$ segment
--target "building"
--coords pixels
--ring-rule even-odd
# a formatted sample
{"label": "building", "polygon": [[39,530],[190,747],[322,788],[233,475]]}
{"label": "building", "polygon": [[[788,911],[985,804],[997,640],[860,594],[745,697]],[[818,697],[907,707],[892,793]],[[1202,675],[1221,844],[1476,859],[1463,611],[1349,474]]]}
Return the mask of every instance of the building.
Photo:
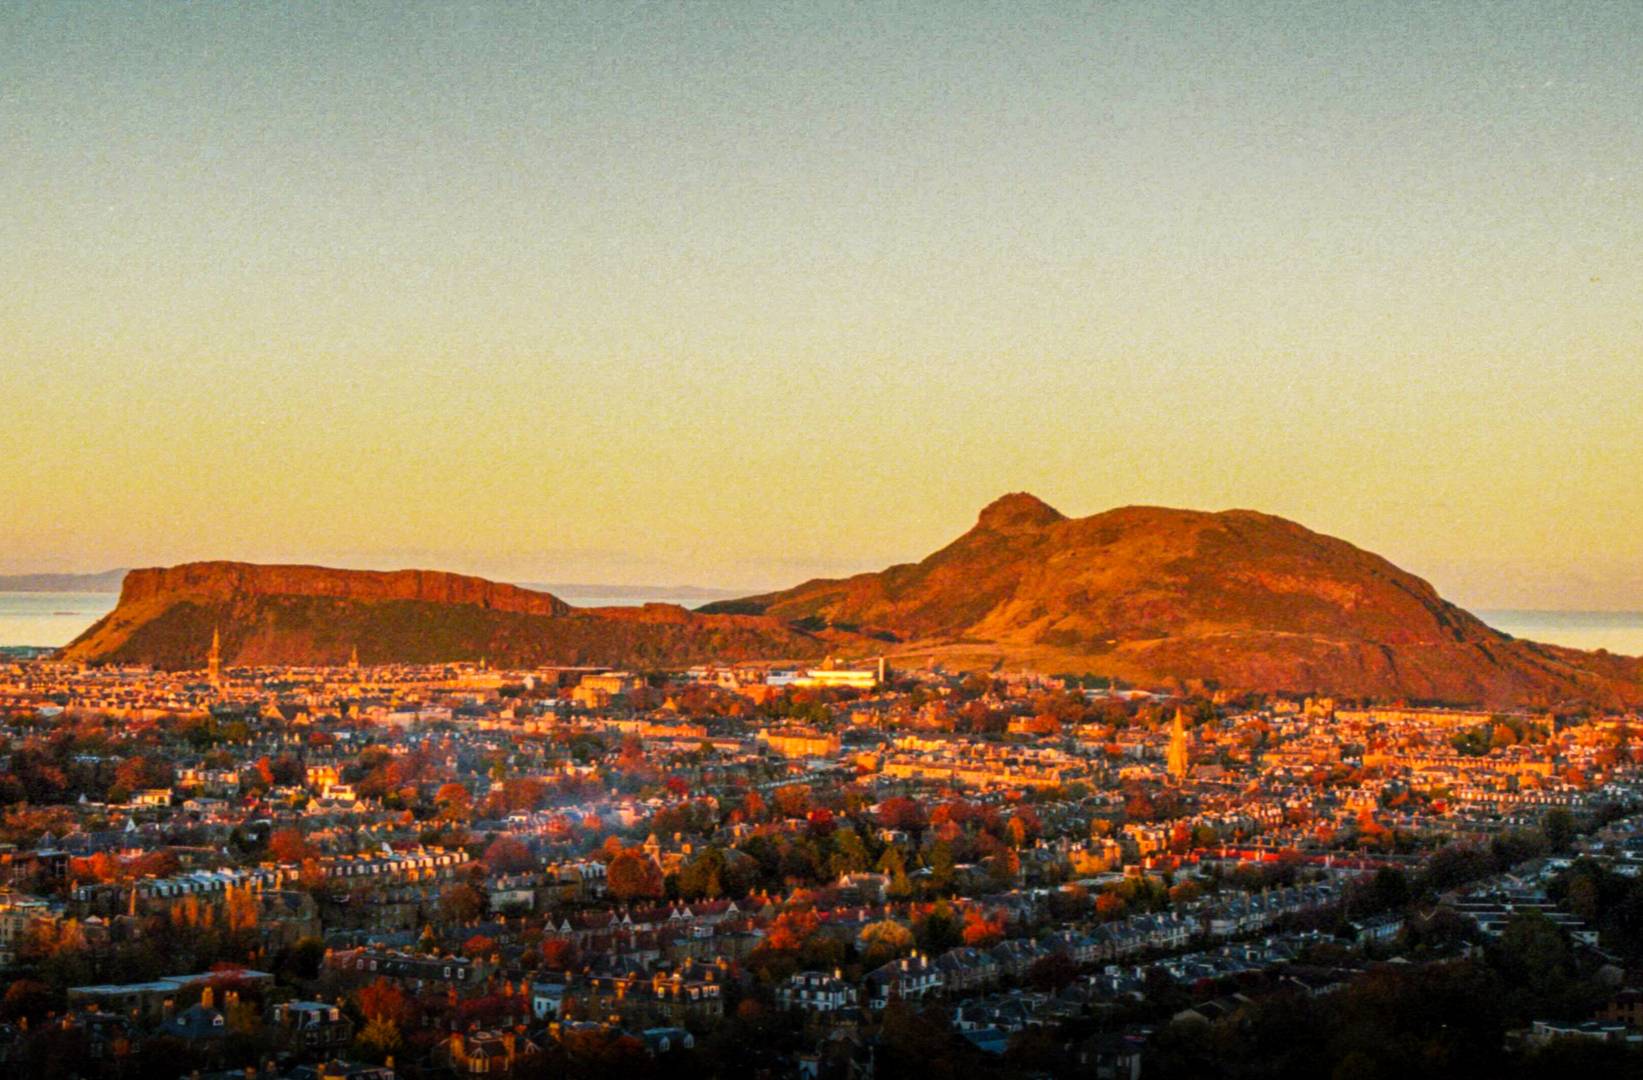
{"label": "building", "polygon": [[777,992],[778,1003],[784,1008],[820,1013],[831,1013],[856,1006],[858,998],[857,988],[842,977],[842,972],[837,969],[830,974],[822,971],[806,971],[795,973]]}
{"label": "building", "polygon": [[885,683],[887,674],[886,660],[880,656],[871,668],[838,668],[830,660],[821,667],[808,669],[792,680],[792,685],[801,687],[824,688],[847,688],[865,690],[873,690]]}

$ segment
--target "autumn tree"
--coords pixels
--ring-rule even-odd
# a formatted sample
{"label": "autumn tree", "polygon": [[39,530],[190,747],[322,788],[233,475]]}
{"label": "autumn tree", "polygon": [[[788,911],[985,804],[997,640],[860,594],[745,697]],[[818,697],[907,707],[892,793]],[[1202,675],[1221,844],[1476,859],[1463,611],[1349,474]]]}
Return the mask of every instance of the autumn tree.
{"label": "autumn tree", "polygon": [[316,854],[300,830],[289,827],[275,830],[269,838],[268,849],[269,857],[282,864],[300,864]]}
{"label": "autumn tree", "polygon": [[726,867],[724,854],[719,848],[710,846],[698,854],[680,870],[677,883],[680,895],[689,898],[703,897],[713,899],[721,895],[724,890],[723,881]]}
{"label": "autumn tree", "polygon": [[998,944],[1003,939],[1004,933],[1003,919],[1000,915],[988,916],[979,909],[973,907],[966,915],[962,936],[965,946],[983,948]]}
{"label": "autumn tree", "polygon": [[473,809],[473,799],[468,789],[459,783],[449,782],[441,786],[436,793],[434,800],[442,820],[454,822],[465,822],[471,818]]}
{"label": "autumn tree", "polygon": [[464,923],[472,921],[483,911],[484,897],[473,885],[459,882],[447,886],[440,894],[437,910],[441,920],[448,923]]}
{"label": "autumn tree", "polygon": [[653,861],[639,849],[625,848],[611,860],[607,869],[606,887],[610,894],[617,899],[625,902],[642,898],[660,898],[663,894],[663,883],[660,871]]}
{"label": "autumn tree", "polygon": [[486,849],[482,860],[493,873],[517,873],[526,871],[535,867],[536,861],[528,847],[515,837],[504,835],[496,838]]}
{"label": "autumn tree", "polygon": [[812,791],[808,785],[800,784],[791,784],[777,788],[773,793],[777,811],[783,818],[802,818],[807,816],[812,807],[811,799]]}
{"label": "autumn tree", "polygon": [[905,796],[894,796],[883,801],[878,807],[878,817],[881,825],[889,829],[912,830],[923,828],[926,819],[923,809],[917,801]]}
{"label": "autumn tree", "polygon": [[411,1020],[411,1002],[402,989],[391,980],[380,977],[355,992],[355,1002],[363,1016],[368,1020],[405,1024]]}
{"label": "autumn tree", "polygon": [[541,948],[542,963],[545,968],[556,971],[567,971],[579,966],[580,958],[574,941],[562,938],[551,938],[543,941]]}
{"label": "autumn tree", "polygon": [[813,910],[789,910],[781,913],[772,925],[764,943],[772,950],[787,952],[796,952],[802,949],[819,927],[819,919]]}
{"label": "autumn tree", "polygon": [[886,889],[886,894],[895,899],[904,899],[911,896],[912,888],[906,871],[904,859],[899,848],[892,845],[885,849],[878,866],[879,872],[888,876],[889,880]]}
{"label": "autumn tree", "polygon": [[870,967],[877,967],[910,951],[914,944],[914,935],[909,928],[891,918],[871,923],[864,927],[859,936],[864,962]]}

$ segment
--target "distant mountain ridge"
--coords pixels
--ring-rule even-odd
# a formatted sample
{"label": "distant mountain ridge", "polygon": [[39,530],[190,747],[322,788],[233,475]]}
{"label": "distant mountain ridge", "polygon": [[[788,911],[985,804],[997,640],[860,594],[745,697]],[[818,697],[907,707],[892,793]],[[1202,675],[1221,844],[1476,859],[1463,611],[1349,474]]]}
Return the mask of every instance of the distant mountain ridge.
{"label": "distant mountain ridge", "polygon": [[213,630],[220,627],[228,664],[342,663],[356,647],[363,663],[490,659],[503,664],[586,663],[650,667],[709,661],[887,654],[894,663],[1108,675],[1142,686],[1263,691],[1539,708],[1579,702],[1613,708],[1643,702],[1643,660],[1518,641],[1442,599],[1429,584],[1369,552],[1279,518],[1244,509],[1216,513],[1137,506],[1074,519],[1023,492],[990,503],[969,532],[917,563],[702,606],[576,607],[549,593],[434,571],[383,572],[209,562],[129,573],[116,609],[62,650],[68,660],[141,662],[169,668],[200,667]]}
{"label": "distant mountain ridge", "polygon": [[0,592],[64,592],[97,593],[117,592],[128,571],[124,567],[96,573],[77,574],[69,573],[45,573],[0,575]]}
{"label": "distant mountain ridge", "polygon": [[741,594],[739,590],[689,585],[672,586],[656,585],[633,585],[586,583],[550,583],[520,582],[520,587],[535,591],[551,593],[563,597],[604,597],[643,601],[659,597],[706,602],[733,598]]}

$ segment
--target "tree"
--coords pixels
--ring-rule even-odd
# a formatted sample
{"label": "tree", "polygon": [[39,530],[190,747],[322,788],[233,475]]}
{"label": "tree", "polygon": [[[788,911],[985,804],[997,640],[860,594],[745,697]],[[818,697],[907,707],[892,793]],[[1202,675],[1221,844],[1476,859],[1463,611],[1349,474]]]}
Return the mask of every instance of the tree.
{"label": "tree", "polygon": [[807,910],[798,911],[790,910],[781,913],[772,925],[765,943],[775,951],[796,952],[802,948],[819,927],[819,919],[813,911]]}
{"label": "tree", "polygon": [[496,838],[487,848],[482,858],[491,872],[503,874],[524,872],[535,867],[536,861],[530,850],[519,840],[512,836],[504,835]]}
{"label": "tree", "polygon": [[908,952],[914,945],[914,935],[907,927],[890,918],[868,924],[859,935],[864,961],[870,967],[877,967]]}
{"label": "tree", "polygon": [[561,938],[551,938],[543,942],[541,948],[543,967],[555,971],[566,971],[579,966],[579,957],[575,942]]}
{"label": "tree", "polygon": [[889,896],[896,899],[905,899],[911,895],[912,889],[905,867],[905,862],[899,848],[892,845],[886,848],[879,864],[879,871],[890,878],[886,891]]}
{"label": "tree", "polygon": [[663,894],[663,883],[660,870],[651,859],[638,849],[624,849],[611,860],[607,870],[606,886],[612,897],[625,902],[642,898],[660,898]]}
{"label": "tree", "polygon": [[719,848],[710,846],[698,854],[680,870],[678,877],[679,894],[688,898],[716,898],[722,894],[725,865],[725,856]]}
{"label": "tree", "polygon": [[301,864],[304,860],[314,857],[315,853],[303,834],[297,829],[288,827],[274,831],[269,839],[268,848],[269,857],[282,864]]}
{"label": "tree", "polygon": [[383,1061],[403,1044],[398,1025],[391,1020],[370,1020],[355,1041],[363,1057],[373,1061]]}
{"label": "tree", "polygon": [[1013,884],[1020,870],[1020,859],[1015,850],[1010,848],[1006,848],[987,861],[989,875],[1000,888]]}
{"label": "tree", "polygon": [[930,884],[936,892],[945,892],[951,888],[955,873],[955,864],[951,845],[944,841],[939,841],[931,848],[928,861],[931,872]]}
{"label": "tree", "polygon": [[923,809],[915,800],[905,796],[894,796],[880,803],[878,811],[879,821],[884,828],[907,830],[914,830],[922,828],[926,821]]}
{"label": "tree", "polygon": [[966,915],[962,936],[963,943],[967,946],[983,948],[998,944],[1003,939],[1004,929],[1002,917],[998,916],[989,917],[977,908],[971,908]]}
{"label": "tree", "polygon": [[943,900],[935,903],[930,911],[914,922],[914,933],[920,949],[926,953],[939,954],[962,943],[962,935],[959,922],[949,904]]}
{"label": "tree", "polygon": [[410,1002],[404,992],[393,982],[385,978],[380,977],[355,992],[355,1002],[363,1016],[370,1021],[384,1021],[396,1024],[406,1023],[411,1019]]}
{"label": "tree", "polygon": [[860,836],[853,828],[845,827],[835,831],[832,836],[833,853],[829,861],[829,870],[836,877],[865,870],[869,865],[870,857]]}
{"label": "tree", "polygon": [[439,809],[439,816],[444,820],[455,822],[466,821],[472,817],[473,803],[472,796],[466,787],[458,783],[450,782],[441,786],[436,793],[434,802]]}
{"label": "tree", "polygon": [[783,818],[803,818],[807,816],[812,807],[810,786],[801,784],[790,784],[776,789],[773,793],[777,810]]}
{"label": "tree", "polygon": [[1574,821],[1569,811],[1561,807],[1555,807],[1547,811],[1542,820],[1541,827],[1550,849],[1554,852],[1561,853],[1569,850],[1575,835]]}
{"label": "tree", "polygon": [[464,883],[455,883],[446,887],[440,894],[437,911],[440,919],[448,923],[465,923],[477,918],[483,909],[484,899],[478,890],[471,885]]}

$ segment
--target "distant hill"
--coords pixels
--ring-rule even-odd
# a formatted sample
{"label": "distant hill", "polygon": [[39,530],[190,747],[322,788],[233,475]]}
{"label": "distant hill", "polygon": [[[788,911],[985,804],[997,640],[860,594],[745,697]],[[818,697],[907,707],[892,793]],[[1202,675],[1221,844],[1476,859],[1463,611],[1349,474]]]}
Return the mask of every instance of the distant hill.
{"label": "distant hill", "polygon": [[121,568],[98,573],[82,574],[38,574],[0,575],[0,592],[74,592],[78,593],[117,592],[128,570]]}
{"label": "distant hill", "polygon": [[961,666],[998,666],[1111,675],[1144,686],[1175,685],[1487,704],[1546,706],[1570,700],[1614,704],[1643,700],[1643,662],[1511,639],[1441,598],[1429,584],[1371,553],[1276,517],[1242,509],[1217,513],[1130,506],[1072,520],[1033,496],[1018,492],[991,503],[970,531],[922,561],[846,578],[813,580],[789,590],[707,605],[701,611],[768,616],[819,632],[826,627],[895,639],[892,657],[926,657]]}
{"label": "distant hill", "polygon": [[1012,494],[989,505],[969,532],[921,561],[848,578],[812,580],[789,590],[707,604],[693,612],[672,604],[581,609],[548,592],[433,571],[380,572],[210,562],[129,572],[117,608],[62,650],[69,660],[144,662],[171,669],[202,666],[213,630],[220,628],[228,664],[342,663],[356,647],[363,663],[490,659],[503,664],[602,664],[643,667],[682,665],[712,659],[810,659],[833,653],[889,656],[892,663],[1106,675],[1142,686],[1287,692],[1507,707],[1588,703],[1606,707],[1643,703],[1643,660],[1515,640],[1442,599],[1429,584],[1368,552],[1283,519],[1247,510],[1210,512],[1131,506],[1072,520],[1029,494]]}
{"label": "distant hill", "polygon": [[138,662],[175,670],[203,666],[213,633],[221,633],[224,661],[233,665],[345,663],[356,649],[362,663],[470,661],[488,659],[501,665],[602,664],[643,667],[688,664],[716,658],[811,658],[823,655],[846,635],[807,632],[763,616],[700,615],[677,606],[652,604],[636,607],[576,608],[553,595],[472,577],[433,571],[388,572],[211,562],[129,572],[117,607],[62,650],[63,658],[91,662]]}
{"label": "distant hill", "polygon": [[520,587],[535,591],[546,592],[565,598],[596,597],[641,601],[661,597],[701,603],[733,598],[740,594],[737,590],[695,586],[627,585],[588,583],[520,583]]}

